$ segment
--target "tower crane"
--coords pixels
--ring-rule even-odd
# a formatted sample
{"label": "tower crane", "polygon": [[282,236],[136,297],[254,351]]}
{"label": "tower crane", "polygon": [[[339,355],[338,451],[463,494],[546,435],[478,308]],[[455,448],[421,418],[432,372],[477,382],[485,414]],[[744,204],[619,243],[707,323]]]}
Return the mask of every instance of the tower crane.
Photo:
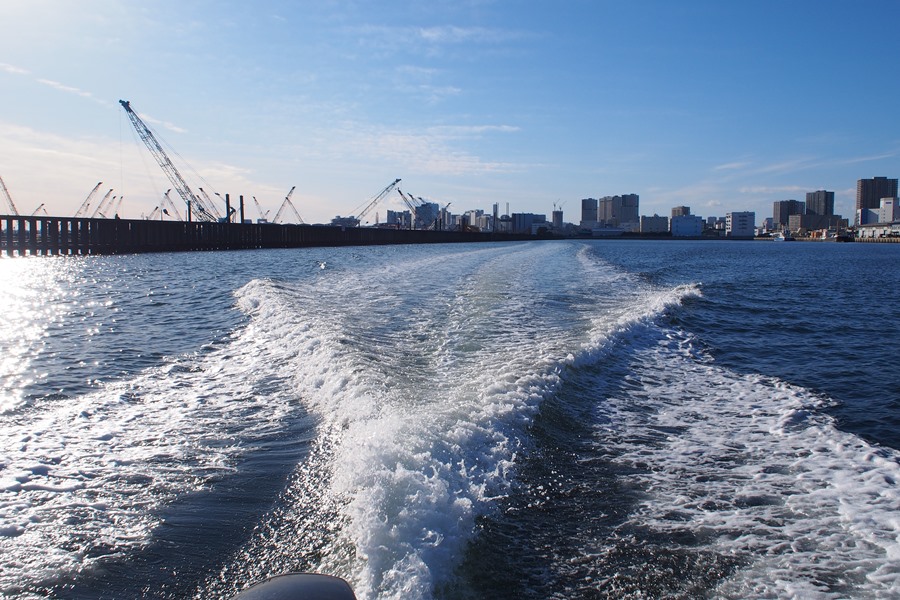
{"label": "tower crane", "polygon": [[393,190],[402,179],[397,178],[374,197],[369,202],[356,218],[359,223],[362,223],[365,216],[376,204]]}
{"label": "tower crane", "polygon": [[0,191],[4,197],[12,215],[18,216],[19,215],[18,211],[1,176],[0,178]]}
{"label": "tower crane", "polygon": [[187,206],[189,218],[192,213],[192,206],[199,220],[208,221],[216,221],[216,216],[210,213],[208,209],[199,201],[146,124],[140,118],[131,107],[129,101],[119,100],[121,105],[135,128],[138,134]]}
{"label": "tower crane", "polygon": [[267,223],[267,216],[270,210],[264,212],[262,207],[255,196],[252,196],[254,202],[259,213],[260,217],[257,223]]}
{"label": "tower crane", "polygon": [[273,219],[273,223],[281,223],[281,217],[286,208],[290,208],[293,213],[299,222],[299,223],[303,224],[304,222],[296,208],[293,204],[290,199],[294,191],[296,186],[293,186],[284,199],[281,206]]}
{"label": "tower crane", "polygon": [[80,207],[74,215],[74,218],[84,217],[88,211],[90,203],[92,199],[102,184],[102,181],[97,183],[82,203]]}

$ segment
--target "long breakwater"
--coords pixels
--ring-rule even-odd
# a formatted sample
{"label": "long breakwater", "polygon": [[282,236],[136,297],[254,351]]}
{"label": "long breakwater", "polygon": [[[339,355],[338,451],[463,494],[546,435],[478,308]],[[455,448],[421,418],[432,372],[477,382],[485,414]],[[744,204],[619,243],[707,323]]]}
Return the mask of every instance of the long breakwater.
{"label": "long breakwater", "polygon": [[151,220],[105,219],[0,215],[0,253],[9,256],[36,256],[104,254],[125,254],[182,251],[200,251],[335,246],[503,241],[531,238],[526,235],[464,231],[439,231],[372,228],[348,228],[336,226],[295,224],[161,221]]}

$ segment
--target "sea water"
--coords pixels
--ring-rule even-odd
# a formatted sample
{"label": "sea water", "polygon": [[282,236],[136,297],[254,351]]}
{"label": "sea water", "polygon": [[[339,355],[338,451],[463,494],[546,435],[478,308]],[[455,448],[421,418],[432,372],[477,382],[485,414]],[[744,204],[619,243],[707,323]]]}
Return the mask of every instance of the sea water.
{"label": "sea water", "polygon": [[896,362],[900,345],[900,248],[894,245],[580,240],[498,244],[399,246],[0,260],[3,317],[0,338],[0,595],[29,598],[227,598],[256,580],[287,571],[309,570],[346,577],[360,598],[772,598],[888,598],[900,596],[899,379]]}

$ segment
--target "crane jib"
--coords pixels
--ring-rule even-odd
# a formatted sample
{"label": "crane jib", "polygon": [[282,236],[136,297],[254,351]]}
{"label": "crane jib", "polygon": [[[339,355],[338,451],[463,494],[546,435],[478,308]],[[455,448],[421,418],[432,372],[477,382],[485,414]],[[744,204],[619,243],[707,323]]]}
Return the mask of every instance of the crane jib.
{"label": "crane jib", "polygon": [[138,134],[168,178],[176,191],[183,200],[188,208],[189,214],[193,211],[202,221],[215,221],[216,217],[211,212],[203,203],[197,195],[195,195],[149,128],[130,106],[130,101],[120,100],[120,103]]}

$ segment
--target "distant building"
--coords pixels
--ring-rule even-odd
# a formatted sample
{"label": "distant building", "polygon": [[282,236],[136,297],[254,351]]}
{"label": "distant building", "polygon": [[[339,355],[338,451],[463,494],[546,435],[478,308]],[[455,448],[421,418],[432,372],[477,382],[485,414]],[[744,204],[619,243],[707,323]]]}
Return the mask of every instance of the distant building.
{"label": "distant building", "polygon": [[813,215],[820,215],[825,216],[834,215],[834,192],[822,190],[806,193],[806,214]]}
{"label": "distant building", "polygon": [[352,216],[348,217],[343,217],[339,215],[331,220],[331,226],[350,227],[357,227],[361,224],[358,218]]}
{"label": "distant building", "polygon": [[869,209],[880,209],[880,203],[882,198],[897,198],[898,192],[898,180],[884,177],[875,177],[870,179],[860,179],[857,183],[856,208],[857,216],[857,224],[865,224],[859,221],[860,216],[860,212]]}
{"label": "distant building", "polygon": [[857,211],[856,222],[857,225],[873,225],[883,223],[890,223],[898,219],[898,202],[897,198],[884,198],[880,200],[879,208],[869,209],[862,209]]}
{"label": "distant building", "polygon": [[670,223],[672,237],[698,237],[702,235],[704,226],[704,221],[700,216],[690,215],[682,215],[678,216],[673,216]]}
{"label": "distant building", "polygon": [[592,228],[597,225],[598,217],[598,200],[593,198],[587,198],[581,200],[581,226],[585,228]]}
{"label": "distant building", "polygon": [[897,198],[886,198],[881,200],[878,221],[880,223],[892,223],[896,221],[900,221],[900,203]]}
{"label": "distant building", "polygon": [[721,230],[724,231],[726,227],[726,217],[718,217],[712,216],[707,218],[707,229]]}
{"label": "distant building", "polygon": [[788,227],[791,232],[806,232],[831,229],[834,230],[846,229],[849,223],[839,215],[828,215],[806,214],[804,215],[790,215]]}
{"label": "distant building", "polygon": [[726,214],[726,236],[732,238],[752,238],[755,234],[755,212],[750,211],[748,212],[731,212]]}
{"label": "distant building", "polygon": [[667,233],[669,230],[669,221],[668,217],[655,215],[653,216],[640,216],[640,233]]}
{"label": "distant building", "polygon": [[803,215],[806,211],[805,203],[793,199],[788,200],[776,201],[773,204],[773,220],[775,228],[783,228],[788,226],[790,215]]}
{"label": "distant building", "polygon": [[440,213],[440,208],[437,203],[429,202],[423,202],[415,207],[415,229],[434,229]]}
{"label": "distant building", "polygon": [[598,206],[597,219],[599,223],[616,227],[621,227],[627,230],[638,230],[640,226],[639,207],[639,194],[624,194],[626,195],[608,196],[601,198],[598,202]]}
{"label": "distant building", "polygon": [[386,218],[385,222],[387,225],[394,226],[400,229],[410,229],[412,226],[412,213],[408,210],[400,212],[391,210],[387,210]]}
{"label": "distant building", "polygon": [[563,229],[563,210],[553,210],[552,213],[552,225],[554,229],[558,231]]}
{"label": "distant building", "polygon": [[513,233],[534,233],[542,227],[549,229],[545,214],[519,213],[512,213],[512,229]]}
{"label": "distant building", "polygon": [[685,206],[676,206],[678,207],[673,207],[671,213],[671,217],[674,218],[680,216],[689,216],[691,213],[689,207]]}

